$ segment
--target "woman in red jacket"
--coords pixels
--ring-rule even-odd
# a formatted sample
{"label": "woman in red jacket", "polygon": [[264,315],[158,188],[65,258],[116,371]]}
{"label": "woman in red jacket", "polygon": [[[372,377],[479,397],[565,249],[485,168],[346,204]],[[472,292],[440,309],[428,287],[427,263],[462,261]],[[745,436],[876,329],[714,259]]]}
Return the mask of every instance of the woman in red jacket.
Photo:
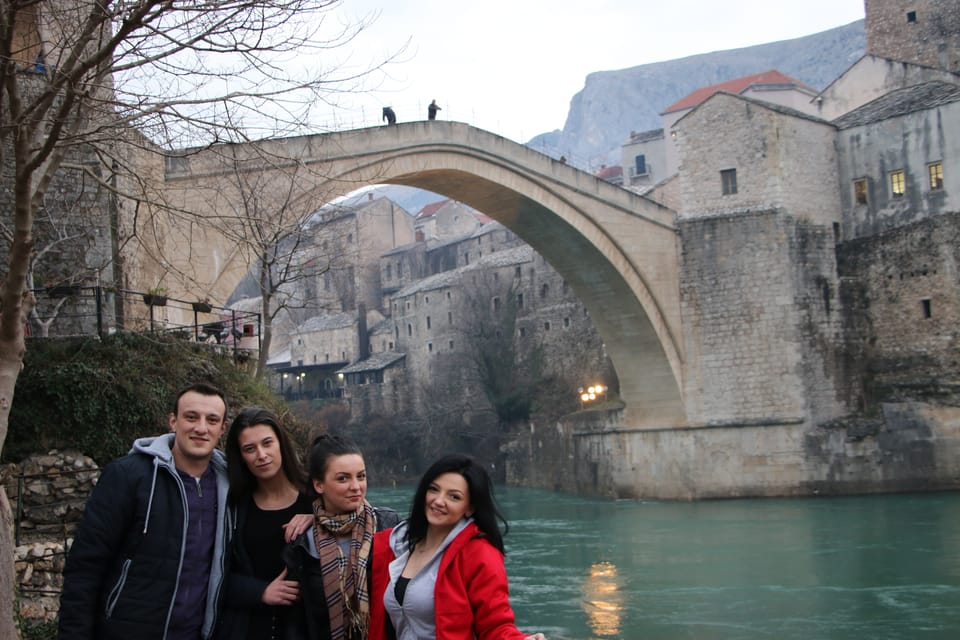
{"label": "woman in red jacket", "polygon": [[393,529],[378,533],[374,540],[370,640],[475,640],[547,640],[541,632],[529,636],[516,628],[509,600],[507,579],[503,559],[504,547],[498,521],[507,524],[494,502],[491,482],[485,469],[468,456],[448,455],[435,462],[421,479],[415,495],[410,518]]}

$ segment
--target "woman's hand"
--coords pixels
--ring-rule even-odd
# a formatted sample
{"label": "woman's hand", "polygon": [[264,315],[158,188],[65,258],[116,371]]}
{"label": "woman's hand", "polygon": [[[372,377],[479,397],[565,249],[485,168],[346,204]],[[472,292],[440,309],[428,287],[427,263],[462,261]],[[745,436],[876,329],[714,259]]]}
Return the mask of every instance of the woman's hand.
{"label": "woman's hand", "polygon": [[289,522],[283,525],[284,531],[284,540],[288,543],[292,541],[308,529],[313,524],[313,514],[295,514]]}
{"label": "woman's hand", "polygon": [[299,583],[296,581],[285,580],[287,573],[287,568],[284,568],[280,575],[269,583],[263,593],[261,598],[264,603],[268,605],[290,605],[296,602],[299,598]]}

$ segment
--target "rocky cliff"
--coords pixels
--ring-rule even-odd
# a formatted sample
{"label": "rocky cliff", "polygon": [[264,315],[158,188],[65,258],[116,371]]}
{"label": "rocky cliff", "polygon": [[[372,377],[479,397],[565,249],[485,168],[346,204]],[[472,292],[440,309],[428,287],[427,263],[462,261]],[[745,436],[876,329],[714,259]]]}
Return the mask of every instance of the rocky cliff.
{"label": "rocky cliff", "polygon": [[542,134],[529,141],[528,145],[556,157],[563,155],[583,168],[597,168],[601,164],[619,164],[619,148],[632,132],[661,128],[660,111],[697,88],[772,69],[777,69],[819,90],[827,85],[864,54],[865,46],[864,22],[861,21],[805,37],[732,50],[709,53],[619,70],[594,72],[587,76],[583,89],[573,97],[563,130]]}

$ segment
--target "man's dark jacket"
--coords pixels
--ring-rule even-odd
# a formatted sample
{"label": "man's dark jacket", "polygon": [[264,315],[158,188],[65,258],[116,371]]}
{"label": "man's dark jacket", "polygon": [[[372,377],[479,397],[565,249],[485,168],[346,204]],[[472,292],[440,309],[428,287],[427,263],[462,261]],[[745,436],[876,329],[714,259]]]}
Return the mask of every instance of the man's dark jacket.
{"label": "man's dark jacket", "polygon": [[[168,626],[181,569],[186,527],[186,499],[183,483],[175,468],[172,455],[173,433],[161,437],[137,439],[130,454],[107,464],[87,504],[64,568],[64,585],[61,598],[59,636],[60,640],[163,640]],[[214,451],[211,463],[217,477],[218,508],[217,527],[202,636],[209,639],[214,628],[224,573],[224,551],[229,533],[226,505],[228,486],[225,459],[220,451]]]}

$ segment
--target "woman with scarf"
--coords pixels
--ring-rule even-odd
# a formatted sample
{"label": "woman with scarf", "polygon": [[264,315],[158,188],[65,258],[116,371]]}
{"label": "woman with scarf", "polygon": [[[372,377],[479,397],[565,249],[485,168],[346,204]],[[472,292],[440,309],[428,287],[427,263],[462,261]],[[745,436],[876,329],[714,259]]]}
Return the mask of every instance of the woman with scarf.
{"label": "woman with scarf", "polygon": [[293,623],[289,625],[286,640],[366,640],[370,623],[371,565],[374,533],[398,523],[397,513],[388,509],[375,509],[366,501],[367,477],[364,460],[360,449],[349,439],[323,434],[314,441],[309,458],[310,478],[315,498],[313,502],[313,525],[284,549],[283,557],[288,579],[300,582],[300,602],[293,607]]}
{"label": "woman with scarf", "polygon": [[416,491],[409,519],[392,529],[376,535],[373,571],[373,605],[369,639],[377,640],[547,640],[542,633],[529,635],[518,630],[509,600],[507,576],[504,566],[504,545],[499,523],[507,524],[494,501],[491,481],[485,469],[468,456],[454,454],[443,457],[432,465],[423,476]]}

